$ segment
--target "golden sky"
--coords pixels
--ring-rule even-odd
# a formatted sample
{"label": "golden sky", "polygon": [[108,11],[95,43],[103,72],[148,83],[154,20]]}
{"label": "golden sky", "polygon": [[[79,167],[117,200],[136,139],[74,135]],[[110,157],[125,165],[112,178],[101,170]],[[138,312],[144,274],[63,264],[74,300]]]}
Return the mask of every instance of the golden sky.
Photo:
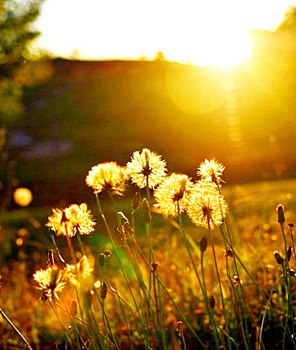
{"label": "golden sky", "polygon": [[157,51],[162,51],[167,59],[183,62],[190,62],[198,64],[228,64],[247,58],[250,53],[250,42],[246,31],[251,28],[274,30],[279,25],[290,5],[296,5],[296,0],[161,0],[45,0],[36,27],[43,33],[35,44],[56,56],[67,57],[75,56],[86,59],[102,59],[125,58],[137,59],[142,56],[152,59]]}

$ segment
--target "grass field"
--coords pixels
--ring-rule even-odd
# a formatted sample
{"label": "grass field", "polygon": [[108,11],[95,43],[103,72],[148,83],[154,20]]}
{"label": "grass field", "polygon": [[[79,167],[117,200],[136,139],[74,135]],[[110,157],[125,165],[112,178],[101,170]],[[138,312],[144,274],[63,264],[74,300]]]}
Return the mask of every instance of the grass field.
{"label": "grass field", "polygon": [[[131,287],[141,308],[138,317],[129,289],[124,280],[118,260],[94,202],[88,204],[96,218],[97,224],[94,234],[82,237],[87,256],[92,255],[96,262],[94,270],[81,291],[88,302],[81,308],[91,305],[96,317],[96,334],[101,333],[101,347],[106,348],[139,349],[143,348],[192,349],[203,348],[194,335],[200,336],[205,348],[215,348],[215,335],[206,304],[188,254],[187,254],[177,220],[164,218],[153,210],[151,224],[151,242],[157,267],[157,294],[160,311],[155,312],[155,295],[150,297],[139,291],[139,272],[148,287],[149,273],[141,254],[149,260],[149,247],[142,207],[135,214],[135,236],[142,253],[135,254],[139,265],[135,265],[130,251],[131,247],[117,230],[113,204],[106,198],[101,205],[108,221]],[[206,229],[196,227],[184,216],[184,225],[192,256],[198,273],[202,276],[201,259],[203,265],[204,279],[202,284],[206,286],[208,297],[216,302],[211,311],[218,329],[218,341],[226,348],[282,348],[284,341],[287,349],[293,346],[288,334],[284,337],[284,329],[292,329],[293,325],[288,322],[286,313],[288,300],[281,267],[275,259],[273,252],[278,251],[284,257],[284,244],[276,210],[278,203],[284,204],[286,217],[285,228],[288,245],[292,244],[286,224],[295,221],[296,195],[296,180],[287,180],[231,186],[224,185],[223,192],[230,209],[226,220],[230,226],[234,249],[237,255],[247,268],[249,276],[238,262],[242,285],[232,278],[236,274],[232,256],[225,259],[225,248],[222,235],[217,227],[213,232],[224,300],[227,325],[224,318],[214,266],[213,256],[208,242],[208,249],[202,255],[199,244],[202,237],[209,237]],[[45,225],[52,208],[25,208],[1,214],[0,256],[1,260],[0,271],[1,275],[0,306],[13,323],[18,328],[34,349],[66,349],[65,341],[71,345],[54,312],[58,312],[60,320],[76,340],[79,348],[95,348],[96,338],[88,333],[87,328],[92,329],[86,310],[75,313],[66,312],[75,298],[72,289],[67,285],[57,301],[58,310],[51,309],[49,302],[41,301],[42,292],[34,287],[33,274],[36,270],[46,267],[47,250],[53,247],[49,232]],[[25,345],[2,316],[0,320],[0,346],[4,349],[23,349]],[[108,289],[103,312],[96,296],[94,281],[106,281]],[[117,211],[122,211],[131,221],[131,208],[132,198],[122,198],[117,201]],[[64,237],[58,236],[56,241],[66,261],[72,260]],[[105,260],[104,269],[99,263],[101,254],[107,249],[113,250],[111,257]],[[73,243],[78,259],[82,254],[79,242],[74,236]],[[294,300],[295,282],[291,274],[290,283],[291,300]],[[147,340],[141,332],[142,324],[147,324]],[[288,267],[295,267],[295,259],[293,253]],[[83,327],[80,320],[84,315],[87,326]],[[231,340],[222,334],[228,330]],[[105,344],[104,333],[111,340]],[[106,319],[110,324],[110,330],[106,330]],[[77,333],[85,340],[77,340]],[[232,281],[232,286],[227,277],[228,272]],[[155,319],[160,312],[161,321]],[[56,256],[57,264],[62,264]],[[165,289],[161,288],[159,283],[164,285]]]}

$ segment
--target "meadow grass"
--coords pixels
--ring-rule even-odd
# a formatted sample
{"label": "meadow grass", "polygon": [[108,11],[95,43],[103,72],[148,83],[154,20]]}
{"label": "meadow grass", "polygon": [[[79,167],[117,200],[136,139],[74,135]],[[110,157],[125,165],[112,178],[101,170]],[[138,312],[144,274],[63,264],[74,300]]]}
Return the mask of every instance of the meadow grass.
{"label": "meadow grass", "polygon": [[[131,159],[140,161],[140,169],[135,170],[132,163],[128,166],[131,178],[138,188],[135,198],[115,197],[125,191],[125,170],[113,164],[95,169],[86,183],[95,191],[94,201],[90,203],[91,213],[85,204],[54,210],[47,221],[48,228],[43,227],[50,210],[31,209],[2,214],[1,221],[2,225],[1,242],[5,248],[1,254],[1,274],[0,307],[33,349],[217,349],[295,349],[294,339],[295,255],[293,248],[293,222],[296,204],[296,180],[225,186],[220,180],[223,170],[204,182],[193,197],[196,179],[190,180],[184,175],[175,178],[166,175],[163,162],[152,179],[148,164],[152,157],[156,167],[161,158],[145,148]],[[0,316],[0,344],[3,349],[26,348],[26,344],[5,318]],[[109,193],[109,198],[100,199],[102,191]],[[229,207],[228,212],[223,207],[224,196]],[[133,170],[138,175],[133,180]],[[278,208],[280,202],[284,207]]]}

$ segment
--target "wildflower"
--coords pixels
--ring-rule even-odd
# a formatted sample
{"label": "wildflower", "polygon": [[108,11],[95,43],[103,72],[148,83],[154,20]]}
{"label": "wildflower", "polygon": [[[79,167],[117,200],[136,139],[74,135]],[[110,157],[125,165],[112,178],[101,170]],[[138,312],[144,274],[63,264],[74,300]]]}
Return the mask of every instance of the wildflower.
{"label": "wildflower", "polygon": [[187,175],[181,174],[176,174],[174,173],[164,179],[164,180],[154,192],[154,196],[156,200],[156,207],[160,209],[161,213],[166,216],[176,216],[182,213],[187,208],[191,187],[192,189],[193,184],[190,180]]}
{"label": "wildflower", "polygon": [[201,180],[196,183],[191,192],[187,212],[190,218],[195,225],[207,228],[213,229],[214,227],[222,224],[223,220],[227,213],[228,207],[222,195],[218,191],[214,184],[205,180]]}
{"label": "wildflower", "polygon": [[94,259],[92,256],[88,256],[84,255],[85,256],[82,256],[78,263],[73,265],[72,264],[68,264],[66,268],[68,277],[70,281],[73,285],[77,285],[78,283],[83,281],[84,285],[90,277],[91,277],[94,270]]}
{"label": "wildflower", "polygon": [[126,181],[127,177],[124,167],[120,166],[115,162],[105,162],[92,167],[88,174],[86,178],[86,184],[93,189],[94,193],[98,194],[106,190],[110,192],[111,194],[116,195],[122,196],[126,188]]}
{"label": "wildflower", "polygon": [[66,283],[65,274],[64,276],[64,271],[60,269],[57,265],[52,265],[54,266],[50,266],[45,269],[41,269],[36,272],[33,276],[34,280],[38,283],[38,288],[43,291],[43,297],[47,296],[50,300],[53,297],[57,297],[57,293],[61,291],[64,287]]}
{"label": "wildflower", "polygon": [[78,233],[82,235],[88,234],[94,231],[95,223],[92,216],[85,203],[80,204],[82,205],[73,204],[65,209],[53,209],[52,215],[48,217],[48,221],[46,225],[51,228],[55,231],[57,235],[63,235],[72,237]]}
{"label": "wildflower", "polygon": [[136,184],[140,188],[146,187],[148,181],[148,187],[152,189],[156,186],[162,181],[166,174],[166,162],[160,158],[162,157],[154,152],[153,152],[146,148],[139,151],[134,152],[132,156],[131,162],[127,163],[127,171],[131,178],[132,182]]}
{"label": "wildflower", "polygon": [[222,181],[221,176],[225,168],[224,166],[213,159],[212,160],[208,160],[206,159],[200,166],[197,171],[197,175],[201,176],[201,178],[207,180],[207,181],[211,181],[217,185]]}

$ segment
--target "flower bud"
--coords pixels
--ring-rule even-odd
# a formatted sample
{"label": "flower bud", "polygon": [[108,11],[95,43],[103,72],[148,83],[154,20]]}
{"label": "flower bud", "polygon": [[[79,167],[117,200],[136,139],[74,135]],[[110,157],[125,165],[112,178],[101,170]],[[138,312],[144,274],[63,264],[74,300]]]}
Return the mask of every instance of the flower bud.
{"label": "flower bud", "polygon": [[275,251],[274,254],[274,256],[278,264],[282,265],[284,261],[283,257],[282,257],[278,251]]}
{"label": "flower bud", "polygon": [[107,294],[107,286],[105,282],[102,282],[101,287],[101,292],[100,294],[102,299],[105,299]]}
{"label": "flower bud", "polygon": [[104,266],[105,258],[104,254],[102,252],[99,257],[99,264],[100,266]]}
{"label": "flower bud", "polygon": [[141,200],[141,196],[140,191],[137,191],[135,194],[132,206],[132,209],[135,211],[139,209]]}
{"label": "flower bud", "polygon": [[287,259],[289,262],[292,254],[292,248],[293,247],[289,246],[286,253]]}
{"label": "flower bud", "polygon": [[207,248],[207,239],[208,238],[204,237],[200,240],[199,246],[200,244],[200,250],[203,254],[206,250]]}
{"label": "flower bud", "polygon": [[279,204],[277,208],[278,216],[278,221],[280,224],[284,224],[285,220],[284,212],[284,208],[283,205]]}

